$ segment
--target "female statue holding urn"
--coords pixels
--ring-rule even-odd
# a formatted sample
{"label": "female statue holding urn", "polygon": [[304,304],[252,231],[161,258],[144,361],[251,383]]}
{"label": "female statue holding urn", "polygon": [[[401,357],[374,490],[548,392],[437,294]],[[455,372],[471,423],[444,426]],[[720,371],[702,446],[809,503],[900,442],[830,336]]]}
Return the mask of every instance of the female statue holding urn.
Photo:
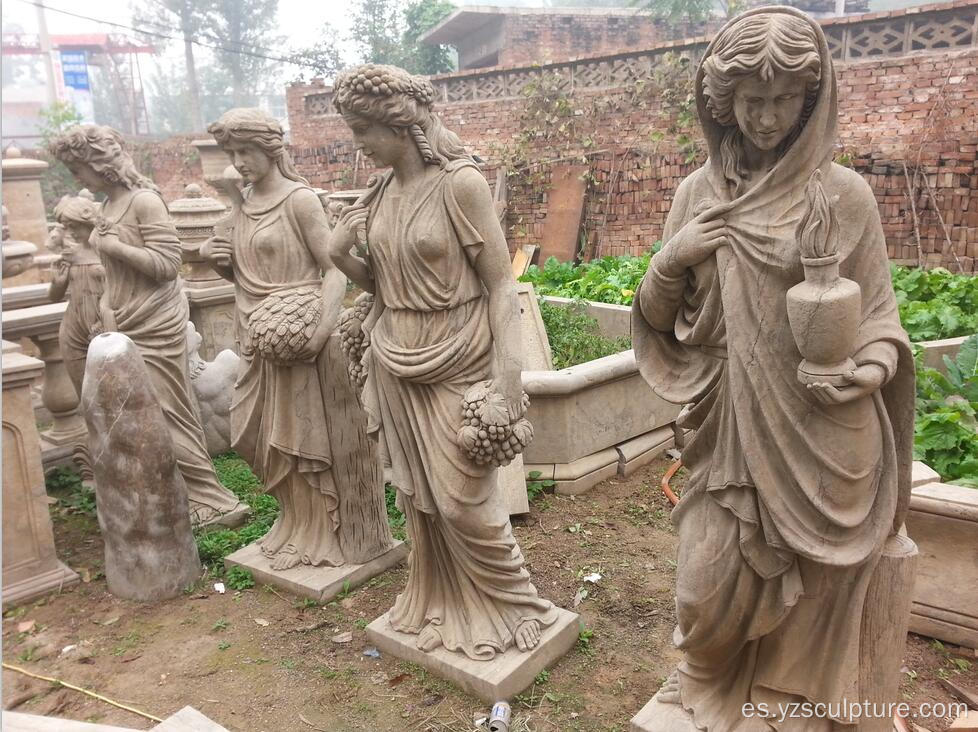
{"label": "female statue holding urn", "polygon": [[539,643],[543,629],[556,621],[556,607],[536,594],[513,533],[494,467],[474,463],[458,440],[463,398],[472,385],[491,379],[502,410],[514,421],[524,414],[519,352],[519,312],[505,239],[495,215],[487,182],[458,139],[432,111],[433,90],[429,82],[395,67],[366,64],[337,77],[333,102],[352,130],[357,146],[379,166],[392,168],[359,201],[344,212],[333,230],[329,255],[364,290],[375,293],[363,401],[386,463],[390,466],[412,545],[409,578],[388,616],[393,629],[418,635],[417,646],[426,652],[441,646],[486,661],[513,645],[526,652]]}
{"label": "female statue holding urn", "polygon": [[[685,659],[657,696],[663,702],[681,703],[700,728],[711,730],[770,730],[766,720],[742,716],[743,704],[859,701],[860,623],[867,588],[887,538],[901,526],[909,498],[914,370],[907,338],[899,322],[876,200],[861,176],[832,162],[836,123],[836,83],[826,42],[818,24],[791,8],[761,8],[730,21],[709,46],[696,79],[699,115],[709,146],[710,160],[681,183],[667,220],[662,251],[655,255],[633,302],[633,342],[641,372],[659,396],[685,406],[678,422],[695,432],[682,453],[691,477],[672,518],[679,528],[676,641]],[[833,378],[800,378],[800,335],[789,321],[788,291],[807,277],[812,255],[804,247],[814,236],[843,275],[861,288],[861,305],[856,305],[850,367]],[[787,720],[779,730],[825,730],[854,722],[842,715],[834,719]]]}

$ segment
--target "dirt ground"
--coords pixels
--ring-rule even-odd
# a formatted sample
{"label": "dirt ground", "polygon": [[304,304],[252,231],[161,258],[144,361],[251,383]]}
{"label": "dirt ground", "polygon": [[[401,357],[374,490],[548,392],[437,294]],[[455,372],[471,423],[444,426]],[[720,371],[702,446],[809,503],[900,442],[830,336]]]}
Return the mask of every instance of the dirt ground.
{"label": "dirt ground", "polygon": [[[86,688],[161,718],[191,704],[230,730],[252,732],[386,730],[474,730],[473,720],[486,715],[489,707],[410,664],[386,657],[366,657],[365,624],[389,608],[406,579],[403,567],[385,573],[343,599],[321,608],[265,587],[217,594],[213,578],[203,578],[195,590],[169,602],[146,606],[109,596],[101,574],[102,544],[93,518],[54,510],[59,557],[90,580],[41,601],[8,610],[3,619],[3,657],[5,662]],[[514,702],[514,730],[625,731],[630,718],[647,702],[680,658],[671,643],[676,538],[658,482],[669,463],[660,459],[628,480],[609,480],[578,498],[545,495],[534,501],[530,515],[516,521],[515,530],[540,593],[569,609],[582,588],[588,592],[577,608],[584,627],[578,646],[537,678],[537,683]],[[3,705],[25,712],[148,729],[154,722],[68,689],[3,670]],[[954,701],[939,683],[943,675],[970,691],[978,691],[978,662],[973,651],[935,645],[930,639],[909,636],[901,692],[915,710],[923,702]],[[916,721],[931,732],[945,730],[949,721],[930,718]],[[332,637],[352,631],[351,642],[337,644]],[[602,575],[595,584],[582,579],[593,571]]]}

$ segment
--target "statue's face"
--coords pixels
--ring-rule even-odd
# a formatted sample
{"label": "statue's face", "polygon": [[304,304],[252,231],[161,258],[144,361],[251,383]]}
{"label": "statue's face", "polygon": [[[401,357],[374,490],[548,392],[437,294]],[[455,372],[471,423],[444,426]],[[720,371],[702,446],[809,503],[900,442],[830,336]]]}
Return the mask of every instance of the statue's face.
{"label": "statue's face", "polygon": [[369,158],[379,167],[386,167],[391,165],[393,161],[399,157],[400,148],[405,144],[406,136],[388,125],[354,114],[343,115],[352,131],[356,148]]}
{"label": "statue's face", "polygon": [[69,238],[81,246],[87,245],[92,232],[92,226],[89,224],[68,220],[64,226]]}
{"label": "statue's face", "polygon": [[799,124],[805,100],[805,78],[799,74],[784,72],[776,72],[772,80],[766,81],[757,75],[747,77],[737,84],[734,94],[734,113],[740,130],[759,150],[770,151],[778,147]]}
{"label": "statue's face", "polygon": [[229,158],[232,165],[247,183],[255,183],[263,179],[275,164],[275,161],[256,145],[249,143],[238,142],[232,140],[224,145],[224,149]]}
{"label": "statue's face", "polygon": [[69,170],[79,183],[84,187],[94,191],[104,191],[107,187],[106,182],[98,174],[90,164],[82,161],[75,161],[67,164]]}

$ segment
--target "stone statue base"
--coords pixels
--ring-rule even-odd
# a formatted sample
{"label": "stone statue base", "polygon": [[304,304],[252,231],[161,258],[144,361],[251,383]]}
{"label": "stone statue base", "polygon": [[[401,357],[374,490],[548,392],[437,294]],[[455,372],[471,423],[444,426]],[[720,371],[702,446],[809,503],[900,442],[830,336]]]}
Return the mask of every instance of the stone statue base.
{"label": "stone statue base", "polygon": [[463,690],[489,703],[501,700],[509,700],[532,684],[537,674],[552,664],[574,646],[579,634],[579,614],[558,608],[558,618],[553,625],[545,629],[537,648],[525,653],[514,647],[490,661],[471,660],[464,653],[447,651],[443,646],[427,653],[416,648],[417,635],[398,632],[391,627],[386,613],[372,622],[366,629],[368,641],[383,653],[420,665],[433,674],[447,680]]}
{"label": "stone statue base", "polygon": [[678,704],[662,703],[654,696],[630,722],[629,732],[700,732],[692,720],[691,715]]}
{"label": "stone statue base", "polygon": [[56,561],[54,569],[14,582],[4,582],[3,591],[3,608],[14,606],[34,599],[50,592],[59,592],[64,588],[79,582],[79,575],[60,561]]}
{"label": "stone statue base", "polygon": [[247,546],[226,557],[224,565],[228,568],[239,566],[250,571],[258,584],[266,584],[321,603],[327,602],[344,590],[344,586],[351,589],[361,585],[376,576],[405,560],[409,552],[408,546],[403,541],[396,541],[393,547],[385,553],[364,564],[348,564],[337,567],[300,565],[283,571],[272,570],[268,560],[261,552],[257,542]]}

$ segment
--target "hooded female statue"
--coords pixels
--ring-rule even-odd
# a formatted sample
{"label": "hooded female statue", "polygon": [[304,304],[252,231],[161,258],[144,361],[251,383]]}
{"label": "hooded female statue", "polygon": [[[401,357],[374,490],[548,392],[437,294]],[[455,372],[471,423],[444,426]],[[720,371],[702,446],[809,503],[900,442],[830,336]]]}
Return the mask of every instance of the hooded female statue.
{"label": "hooded female statue", "polygon": [[145,362],[172,438],[178,465],[187,487],[193,524],[239,525],[246,517],[249,509],[219,482],[206,450],[203,431],[191,405],[185,325],[189,317],[189,305],[179,278],[181,259],[179,240],[163,199],[153,183],[138,172],[117,131],[100,125],[80,125],[68,129],[51,143],[51,151],[87,189],[105,194],[91,239],[105,270],[105,288],[99,311],[103,331],[119,331],[133,340]]}
{"label": "hooded female statue", "polygon": [[[818,25],[795,9],[776,7],[753,10],[728,23],[709,46],[696,79],[699,117],[709,146],[709,161],[680,184],[667,220],[662,251],[655,255],[635,298],[632,319],[634,348],[641,373],[659,396],[684,406],[678,424],[695,431],[682,452],[690,473],[685,493],[672,515],[679,531],[676,641],[685,658],[657,699],[682,704],[702,730],[768,730],[768,722],[741,714],[744,703],[859,701],[860,619],[868,585],[886,539],[902,525],[909,498],[913,412],[913,362],[907,338],[900,325],[877,205],[871,190],[858,174],[831,162],[836,128],[836,84],[827,44]],[[796,229],[810,208],[808,192],[819,180],[832,213],[841,274],[862,288],[852,367],[839,383],[802,383],[796,374],[801,358],[787,315],[786,293],[804,278]],[[824,730],[852,722],[842,712],[834,719],[789,720],[777,729]]]}
{"label": "hooded female statue", "polygon": [[[539,644],[543,628],[557,622],[557,608],[536,594],[514,536],[494,466],[475,464],[458,441],[463,399],[470,387],[491,378],[500,401],[513,421],[524,413],[518,337],[519,309],[504,236],[495,215],[486,180],[455,134],[445,128],[431,109],[434,92],[429,82],[395,67],[368,64],[343,73],[335,82],[335,105],[351,129],[358,147],[380,167],[392,167],[363,199],[343,212],[332,233],[329,253],[339,268],[376,297],[363,402],[386,462],[390,466],[412,546],[408,581],[388,615],[393,629],[418,635],[417,646],[427,652],[440,646],[486,661],[514,646],[526,652]],[[350,254],[355,245],[362,256]],[[365,244],[357,238],[365,230]]]}

